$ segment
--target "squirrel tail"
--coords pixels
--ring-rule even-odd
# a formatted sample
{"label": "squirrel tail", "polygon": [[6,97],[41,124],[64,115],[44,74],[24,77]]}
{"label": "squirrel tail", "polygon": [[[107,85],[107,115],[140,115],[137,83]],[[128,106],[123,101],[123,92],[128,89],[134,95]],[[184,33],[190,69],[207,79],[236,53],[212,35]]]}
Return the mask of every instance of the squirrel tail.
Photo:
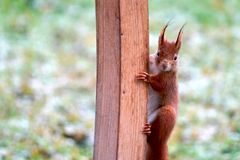
{"label": "squirrel tail", "polygon": [[168,149],[167,142],[175,125],[176,121],[176,111],[174,107],[169,105],[165,105],[167,106],[162,106],[155,112],[158,112],[156,118],[153,122],[151,128],[151,133],[148,138],[148,145],[147,156],[147,160],[168,160]]}

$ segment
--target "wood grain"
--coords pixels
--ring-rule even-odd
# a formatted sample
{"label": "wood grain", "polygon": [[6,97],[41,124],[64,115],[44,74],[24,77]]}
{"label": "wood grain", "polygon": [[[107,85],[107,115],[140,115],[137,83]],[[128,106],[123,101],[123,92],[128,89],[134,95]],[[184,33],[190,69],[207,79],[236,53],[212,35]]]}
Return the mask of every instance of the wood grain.
{"label": "wood grain", "polygon": [[119,101],[120,97],[119,92],[120,94],[120,41],[119,6],[118,0],[96,0],[96,7],[97,29],[97,82],[96,109],[95,132],[94,160],[113,160],[117,159],[118,130],[119,112],[120,105]]}
{"label": "wood grain", "polygon": [[140,160],[144,159],[145,151],[146,143],[145,145],[146,139],[145,141],[146,136],[141,133],[142,127],[146,121],[147,91],[146,84],[136,81],[135,77],[138,72],[147,70],[148,52],[148,0],[120,0],[121,38],[121,83],[120,106],[120,114],[119,137],[118,160]]}
{"label": "wood grain", "polygon": [[148,50],[148,0],[96,0],[97,35],[97,89],[95,131],[94,160],[139,160],[144,159],[146,143],[145,137],[141,132],[143,125],[146,121],[147,91],[147,87],[145,83],[135,81],[135,76],[138,72],[147,70]]}

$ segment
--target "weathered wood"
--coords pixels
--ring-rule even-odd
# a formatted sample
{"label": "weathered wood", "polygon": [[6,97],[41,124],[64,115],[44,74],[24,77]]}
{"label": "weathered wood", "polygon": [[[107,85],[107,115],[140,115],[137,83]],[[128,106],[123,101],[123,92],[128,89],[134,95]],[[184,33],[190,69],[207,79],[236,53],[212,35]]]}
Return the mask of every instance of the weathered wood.
{"label": "weathered wood", "polygon": [[125,160],[139,160],[143,159],[145,152],[145,137],[141,132],[143,125],[146,121],[147,91],[147,87],[144,83],[135,81],[135,76],[138,72],[147,70],[148,48],[148,0],[96,0],[97,32],[97,100],[95,132],[94,159],[97,160],[113,160],[118,159]]}
{"label": "weathered wood", "polygon": [[117,159],[118,129],[119,114],[120,102],[119,103],[120,95],[119,96],[120,89],[120,59],[121,61],[120,52],[120,29],[119,18],[120,14],[119,9],[119,4],[118,0],[96,0],[96,8],[97,30],[97,86],[96,109],[95,132],[94,159],[97,160],[113,160]]}
{"label": "weathered wood", "polygon": [[142,71],[146,71],[147,67],[148,51],[148,0],[120,0],[121,35],[121,82],[120,117],[118,151],[118,158],[122,160],[142,160],[144,156],[145,144],[145,138],[147,137],[140,132],[143,126],[146,121],[147,92],[146,88],[146,84],[140,82],[136,82],[135,76],[138,72]]}

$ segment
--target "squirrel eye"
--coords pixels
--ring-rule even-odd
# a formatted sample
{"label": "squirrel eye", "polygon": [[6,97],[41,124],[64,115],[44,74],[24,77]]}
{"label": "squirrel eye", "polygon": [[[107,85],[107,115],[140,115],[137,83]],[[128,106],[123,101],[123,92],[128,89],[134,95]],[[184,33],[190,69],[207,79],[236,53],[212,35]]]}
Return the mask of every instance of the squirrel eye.
{"label": "squirrel eye", "polygon": [[157,55],[158,57],[160,54],[158,50]]}
{"label": "squirrel eye", "polygon": [[177,60],[177,56],[174,56],[173,60],[174,58],[175,62]]}

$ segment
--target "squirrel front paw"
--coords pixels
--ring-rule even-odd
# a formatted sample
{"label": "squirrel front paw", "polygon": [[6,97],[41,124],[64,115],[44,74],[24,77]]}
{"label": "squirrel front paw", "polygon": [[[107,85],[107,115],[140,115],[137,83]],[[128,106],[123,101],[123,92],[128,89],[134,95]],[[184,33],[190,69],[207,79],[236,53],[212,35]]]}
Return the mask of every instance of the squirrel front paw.
{"label": "squirrel front paw", "polygon": [[151,125],[149,123],[145,123],[143,128],[142,131],[143,134],[150,135],[151,133]]}
{"label": "squirrel front paw", "polygon": [[137,74],[136,77],[137,80],[142,80],[146,82],[149,82],[150,75],[146,72],[141,72]]}

